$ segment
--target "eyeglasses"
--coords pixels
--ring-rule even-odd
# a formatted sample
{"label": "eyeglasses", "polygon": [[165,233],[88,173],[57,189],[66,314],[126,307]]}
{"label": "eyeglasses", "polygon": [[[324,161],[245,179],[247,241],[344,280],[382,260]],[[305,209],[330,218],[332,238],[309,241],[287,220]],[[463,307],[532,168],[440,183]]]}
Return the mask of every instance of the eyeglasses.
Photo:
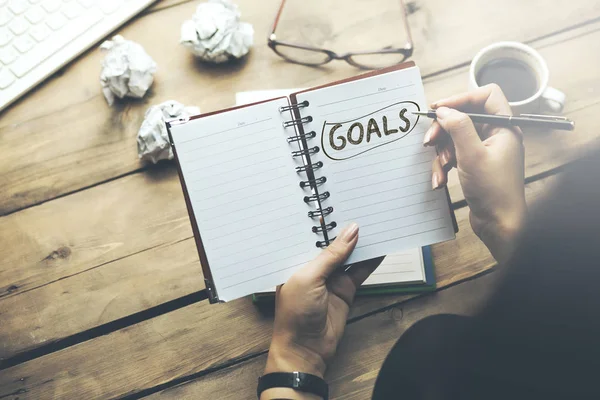
{"label": "eyeglasses", "polygon": [[404,61],[413,54],[413,44],[410,29],[408,23],[406,9],[403,0],[399,0],[402,11],[403,24],[406,35],[408,41],[403,48],[393,48],[389,46],[379,50],[372,51],[354,52],[343,54],[338,54],[330,50],[321,48],[280,41],[277,40],[275,32],[286,1],[282,0],[281,4],[276,15],[272,30],[268,40],[268,46],[277,54],[288,61],[309,66],[317,66],[325,64],[333,60],[343,60],[356,67],[363,69],[375,69],[382,68],[398,64]]}

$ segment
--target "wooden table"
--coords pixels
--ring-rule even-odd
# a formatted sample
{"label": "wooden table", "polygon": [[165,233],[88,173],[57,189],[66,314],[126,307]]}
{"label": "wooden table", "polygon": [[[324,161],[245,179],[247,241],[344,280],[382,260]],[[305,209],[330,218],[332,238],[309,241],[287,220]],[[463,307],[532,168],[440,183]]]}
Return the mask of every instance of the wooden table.
{"label": "wooden table", "polygon": [[[235,91],[306,87],[358,74],[357,70],[338,61],[320,69],[284,63],[266,47],[266,37],[278,0],[239,0],[244,19],[256,27],[255,46],[246,60],[216,67],[199,64],[178,44],[180,23],[191,15],[198,1],[168,0],[159,2],[118,31],[126,37],[142,44],[159,65],[155,84],[146,99],[122,101],[110,108],[101,95],[98,77],[101,54],[95,47],[0,115],[0,399],[87,399],[98,398],[199,399],[253,399],[256,382],[263,368],[270,339],[272,314],[251,304],[248,298],[217,306],[198,299],[203,285],[202,275],[179,182],[172,162],[151,166],[137,160],[135,139],[146,108],[170,98],[210,111],[233,104]],[[429,100],[464,91],[469,60],[482,46],[498,40],[519,40],[537,48],[549,63],[552,85],[566,92],[568,100],[564,113],[578,122],[576,132],[525,132],[527,193],[530,202],[543,193],[549,182],[600,135],[596,120],[600,110],[600,3],[595,0],[554,0],[551,4],[538,0],[478,0],[415,0],[408,4],[410,23],[415,42],[414,60],[420,66]],[[494,261],[470,229],[466,205],[454,175],[449,185],[460,228],[456,241],[434,246],[439,292],[419,297],[395,296],[359,298],[352,310],[347,332],[327,376],[334,398],[368,399],[379,368],[390,347],[407,327],[422,317],[440,312],[473,313],[494,284]],[[368,1],[331,9],[334,0],[322,0],[322,9],[336,11],[307,21],[301,11],[291,16],[287,30],[343,48],[373,42],[373,29],[362,29],[374,18],[391,12]]]}

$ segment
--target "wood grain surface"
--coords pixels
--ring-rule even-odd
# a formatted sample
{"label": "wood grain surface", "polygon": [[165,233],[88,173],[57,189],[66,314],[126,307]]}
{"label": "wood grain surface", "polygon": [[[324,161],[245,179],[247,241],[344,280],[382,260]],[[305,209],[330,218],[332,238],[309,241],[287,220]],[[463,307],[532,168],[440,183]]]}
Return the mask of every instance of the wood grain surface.
{"label": "wood grain surface", "polygon": [[[272,316],[253,305],[248,297],[227,303],[216,305],[200,302],[117,331],[6,369],[0,375],[0,396],[18,391],[25,391],[22,398],[50,399],[59,395],[69,398],[115,397],[133,393],[140,393],[175,380],[217,369],[236,360],[264,351],[268,348],[271,332]],[[462,208],[456,212],[460,230],[456,240],[433,246],[439,288],[443,288],[490,270],[495,262],[485,247],[471,231],[468,220],[468,208]],[[414,296],[383,296],[362,299],[356,304],[360,311],[352,310],[352,317],[356,318],[405,301]],[[556,179],[552,176],[528,185],[526,194],[530,203],[544,194],[547,186]],[[3,343],[11,341],[0,337]],[[240,331],[245,336],[240,341]]]}

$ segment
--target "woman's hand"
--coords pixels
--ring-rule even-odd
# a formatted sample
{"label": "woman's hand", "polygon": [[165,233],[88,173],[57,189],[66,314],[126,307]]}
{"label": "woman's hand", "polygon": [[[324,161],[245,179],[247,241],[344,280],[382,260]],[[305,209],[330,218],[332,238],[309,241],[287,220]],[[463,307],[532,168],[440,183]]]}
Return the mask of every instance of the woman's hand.
{"label": "woman's hand", "polygon": [[[343,230],[329,247],[323,250],[320,255],[293,275],[286,284],[277,288],[275,316],[273,335],[266,366],[265,373],[299,371],[323,377],[327,363],[335,353],[338,344],[344,332],[349,309],[357,289],[379,264],[382,258],[354,265],[345,271],[339,268],[349,256],[358,241],[358,225],[353,223]],[[263,399],[283,397],[296,399],[313,398],[308,395],[288,389],[278,389],[263,391]]]}
{"label": "woman's hand", "polygon": [[504,261],[510,254],[514,245],[513,240],[520,228],[526,213],[526,207],[524,191],[524,150],[520,128],[504,128],[487,125],[475,126],[463,112],[512,115],[509,104],[500,88],[496,85],[492,84],[433,103],[431,107],[437,109],[437,119],[432,124],[425,136],[425,145],[435,145],[439,153],[433,164],[432,184],[435,189],[447,184],[447,172],[456,165],[465,198],[470,208],[470,222],[474,231],[486,245],[494,257],[499,261]]}

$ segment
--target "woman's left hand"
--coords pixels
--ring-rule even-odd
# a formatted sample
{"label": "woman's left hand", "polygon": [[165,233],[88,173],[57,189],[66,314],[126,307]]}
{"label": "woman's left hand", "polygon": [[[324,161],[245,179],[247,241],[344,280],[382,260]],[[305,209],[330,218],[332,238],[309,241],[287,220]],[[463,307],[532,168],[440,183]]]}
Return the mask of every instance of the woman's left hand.
{"label": "woman's left hand", "polygon": [[334,241],[316,258],[293,275],[286,284],[277,288],[274,330],[265,373],[299,371],[323,377],[327,363],[333,356],[344,331],[349,310],[357,289],[381,262],[383,258],[372,260],[354,265],[346,271],[339,268],[349,256],[358,241],[358,225],[354,223],[346,227]]}

